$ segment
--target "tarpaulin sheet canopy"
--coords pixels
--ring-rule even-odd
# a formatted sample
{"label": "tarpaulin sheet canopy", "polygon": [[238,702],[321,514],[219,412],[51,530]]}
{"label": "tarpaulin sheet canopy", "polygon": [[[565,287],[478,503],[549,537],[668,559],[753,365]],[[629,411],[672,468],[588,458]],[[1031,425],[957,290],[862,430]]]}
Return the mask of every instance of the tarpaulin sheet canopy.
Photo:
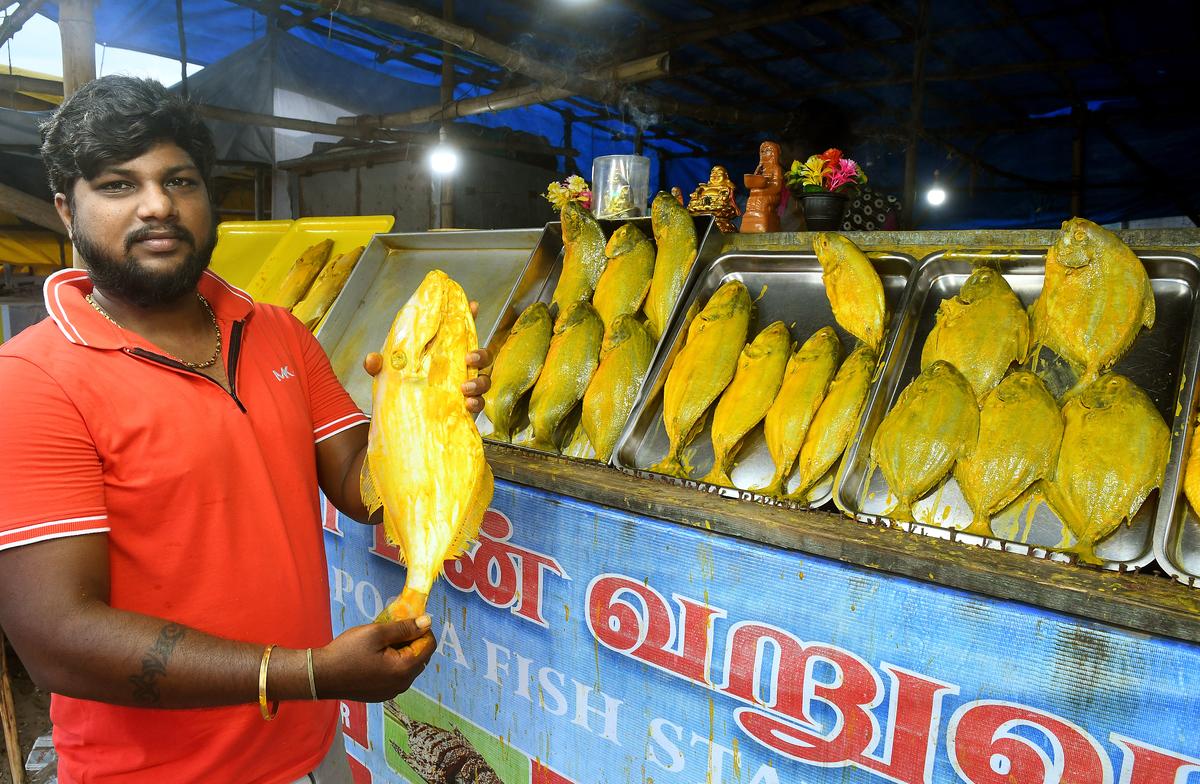
{"label": "tarpaulin sheet canopy", "polygon": [[[997,0],[985,5],[902,0],[829,0],[789,3],[748,0],[642,0],[636,4],[481,0],[458,4],[455,21],[532,58],[577,74],[660,51],[671,51],[672,74],[630,87],[607,105],[581,96],[454,121],[521,130],[579,151],[563,168],[589,175],[593,156],[632,152],[639,132],[654,175],[689,192],[714,163],[725,163],[735,180],[753,168],[758,141],[770,137],[782,141],[787,162],[838,145],[864,165],[874,186],[900,194],[914,98],[916,52],[925,52],[916,181],[925,187],[935,179],[951,193],[946,206],[934,212],[915,204],[922,227],[1049,226],[1065,217],[1082,182],[1082,214],[1103,222],[1196,212],[1200,203],[1200,159],[1195,109],[1183,103],[1195,70],[1190,58],[1200,42],[1197,4],[1180,0],[1136,4]],[[337,89],[337,105],[359,114],[439,102],[428,95],[440,82],[442,42],[382,22],[303,2],[260,3],[255,0],[190,0],[182,5],[188,60],[211,67],[232,55],[245,57],[275,28],[286,43],[302,42],[332,58],[313,75],[292,59],[299,94]],[[95,9],[99,42],[178,59],[180,49],[174,0],[107,0]],[[528,83],[525,78],[473,53],[452,50],[458,98]],[[659,111],[662,99],[686,106],[739,109],[774,118],[775,122],[732,124],[687,118],[688,111]],[[228,106],[255,89],[257,75],[241,67],[211,78],[211,100]],[[389,90],[369,92],[353,107],[348,97],[365,70],[413,92],[411,102]],[[235,145],[246,155],[264,154],[249,133]],[[411,7],[440,16],[441,2],[414,0]],[[42,12],[56,19],[57,6],[46,3]]]}

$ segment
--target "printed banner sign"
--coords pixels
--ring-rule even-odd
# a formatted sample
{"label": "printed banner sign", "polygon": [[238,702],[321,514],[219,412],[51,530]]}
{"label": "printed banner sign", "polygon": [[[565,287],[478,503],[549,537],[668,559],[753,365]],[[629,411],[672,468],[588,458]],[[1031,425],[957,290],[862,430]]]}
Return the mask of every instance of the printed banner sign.
{"label": "printed banner sign", "polygon": [[[357,782],[440,781],[518,784],[650,782],[661,784],[936,783],[962,781],[983,784],[1200,784],[1200,647],[1145,635],[606,508],[506,482],[499,482],[478,543],[437,581],[429,605],[440,647],[411,691],[384,705],[345,704],[343,719]],[[381,530],[341,518],[327,505],[326,526],[335,632],[370,621],[403,585],[404,570]]]}

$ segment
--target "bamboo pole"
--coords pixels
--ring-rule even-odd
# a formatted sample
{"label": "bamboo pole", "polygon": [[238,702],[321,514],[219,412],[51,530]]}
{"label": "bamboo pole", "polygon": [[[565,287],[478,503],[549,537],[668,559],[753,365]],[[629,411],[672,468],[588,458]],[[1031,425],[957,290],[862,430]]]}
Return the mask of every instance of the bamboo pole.
{"label": "bamboo pole", "polygon": [[5,20],[0,26],[0,47],[21,29],[25,22],[29,20],[45,0],[23,0],[18,6]]}
{"label": "bamboo pole", "polygon": [[65,96],[69,96],[85,84],[96,78],[95,43],[94,0],[62,0],[59,4],[59,28],[62,47],[63,67],[63,88]]}
{"label": "bamboo pole", "polygon": [[5,650],[5,637],[0,629],[0,722],[3,726],[3,733],[9,766],[12,774],[13,784],[24,784],[25,778],[14,704],[12,694]]}
{"label": "bamboo pole", "polygon": [[917,26],[917,38],[914,47],[913,81],[908,143],[906,149],[902,212],[904,229],[912,229],[915,223],[916,203],[916,175],[918,147],[922,132],[922,103],[924,88],[925,59],[929,37],[929,0],[919,0]]}

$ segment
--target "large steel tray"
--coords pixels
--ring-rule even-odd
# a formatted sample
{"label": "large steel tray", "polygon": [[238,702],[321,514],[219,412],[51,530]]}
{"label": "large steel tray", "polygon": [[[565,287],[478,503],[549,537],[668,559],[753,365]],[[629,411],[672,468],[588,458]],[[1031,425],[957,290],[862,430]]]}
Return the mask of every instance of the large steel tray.
{"label": "large steel tray", "polygon": [[[880,471],[870,463],[870,449],[875,431],[900,392],[920,371],[920,353],[942,300],[956,295],[976,263],[995,264],[1026,307],[1041,293],[1046,253],[1037,251],[962,251],[941,251],[924,258],[913,276],[908,306],[897,329],[889,337],[881,371],[871,389],[857,435],[843,460],[834,501],[844,512],[864,522],[880,523],[931,536],[950,538],[1054,560],[1070,561],[1073,557],[1049,548],[1069,544],[1069,532],[1046,504],[1030,504],[1029,495],[1021,497],[992,520],[992,537],[979,537],[959,532],[971,521],[971,513],[953,477],[913,506],[914,523],[890,520],[886,515],[894,500]],[[1186,254],[1139,253],[1150,277],[1156,300],[1157,316],[1153,330],[1141,333],[1114,370],[1132,379],[1150,396],[1168,424],[1174,423],[1170,466],[1163,489],[1153,492],[1129,526],[1123,526],[1096,548],[1107,569],[1131,571],[1153,561],[1153,531],[1158,517],[1169,516],[1174,505],[1180,452],[1178,394],[1194,382],[1194,344],[1200,336],[1196,328],[1196,294],[1200,284],[1200,262]],[[1061,360],[1044,350],[1037,371],[1057,397],[1073,385],[1074,376]]]}
{"label": "large steel tray", "polygon": [[[533,252],[529,269],[504,309],[506,316],[498,331],[492,345],[497,349],[502,346],[514,321],[525,308],[537,301],[550,303],[562,269],[563,249],[561,222],[555,221],[547,224]],[[711,217],[694,216],[698,248],[697,258],[668,320],[668,326],[681,317],[681,306],[702,269],[721,252],[724,242]],[[579,424],[580,410],[579,406],[564,422],[559,433],[563,456],[594,461],[596,453],[586,441],[581,445],[569,439]],[[529,422],[525,408],[528,402],[528,392],[517,408],[511,446],[538,452],[520,442],[530,434]],[[653,242],[652,222],[650,216],[628,219],[599,221],[606,237],[610,237],[617,228],[626,223],[633,223]],[[489,441],[493,428],[486,415],[481,413],[477,419],[481,435]],[[661,351],[665,339],[660,339],[655,351]],[[639,399],[645,388],[643,381]]]}
{"label": "large steel tray", "polygon": [[527,288],[527,279],[542,274],[532,253],[544,231],[540,228],[527,229],[379,234],[371,240],[316,335],[328,354],[334,370],[356,403],[365,411],[371,411],[372,382],[360,365],[367,352],[380,350],[396,314],[431,269],[441,269],[461,285],[469,298],[480,303],[476,321],[480,345],[495,349],[495,335],[504,327],[511,301]]}
{"label": "large steel tray", "polygon": [[[725,281],[740,280],[757,300],[750,337],[774,321],[782,320],[789,325],[793,338],[801,343],[823,326],[834,326],[843,345],[843,358],[854,347],[856,340],[836,323],[824,287],[821,266],[812,252],[748,252],[723,255],[711,263],[689,295],[684,313],[693,314],[692,305],[701,306]],[[686,334],[687,320],[676,320],[669,335],[669,350],[661,351],[651,368],[644,397],[635,410],[614,454],[617,467],[629,473],[694,486],[707,492],[789,507],[801,506],[755,493],[750,489],[762,486],[772,477],[774,467],[759,423],[746,437],[730,476],[737,488],[720,487],[690,479],[680,480],[649,471],[666,455],[669,443],[663,424],[662,389]],[[907,255],[873,252],[868,254],[882,281],[889,315],[889,331],[895,328],[905,297],[906,285],[916,260]],[[712,466],[713,456],[710,434],[711,414],[701,433],[684,452],[685,464],[691,467],[690,477],[704,477]],[[832,495],[832,473],[811,492],[807,506],[814,507],[827,503]],[[785,489],[791,491],[798,479],[793,475]]]}

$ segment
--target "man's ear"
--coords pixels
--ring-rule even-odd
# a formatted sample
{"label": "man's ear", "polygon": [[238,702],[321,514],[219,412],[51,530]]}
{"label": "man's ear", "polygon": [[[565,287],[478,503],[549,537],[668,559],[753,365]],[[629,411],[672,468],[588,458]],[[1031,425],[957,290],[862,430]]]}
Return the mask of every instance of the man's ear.
{"label": "man's ear", "polygon": [[55,194],[54,199],[54,206],[67,231],[69,237],[71,237],[73,224],[73,213],[68,199],[66,194],[60,192]]}

